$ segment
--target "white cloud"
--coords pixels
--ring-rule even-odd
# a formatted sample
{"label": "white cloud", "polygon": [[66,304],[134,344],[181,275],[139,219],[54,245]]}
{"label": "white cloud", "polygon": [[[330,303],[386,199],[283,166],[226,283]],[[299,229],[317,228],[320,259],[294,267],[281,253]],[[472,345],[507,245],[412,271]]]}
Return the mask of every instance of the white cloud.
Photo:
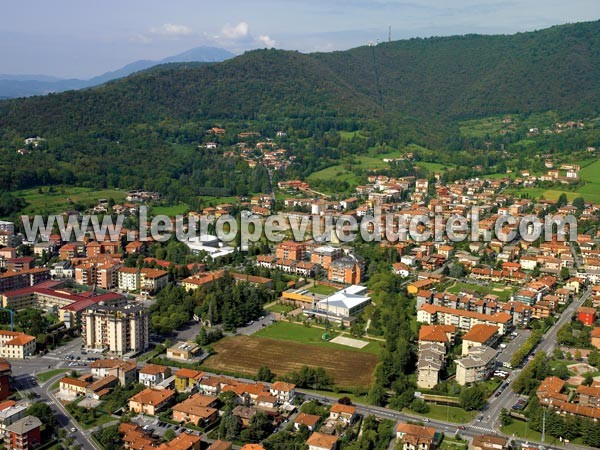
{"label": "white cloud", "polygon": [[258,40],[262,42],[265,46],[270,48],[275,46],[276,45],[276,41],[272,39],[267,35],[260,35],[258,38]]}
{"label": "white cloud", "polygon": [[168,23],[165,23],[159,27],[150,29],[152,33],[171,37],[186,36],[192,34],[193,30],[188,26]]}
{"label": "white cloud", "polygon": [[151,36],[150,38],[149,36],[139,33],[130,37],[129,40],[130,42],[142,44],[148,44],[152,42]]}
{"label": "white cloud", "polygon": [[247,22],[241,22],[234,26],[227,24],[223,27],[222,32],[224,38],[231,40],[241,40],[247,38],[249,35],[249,26]]}

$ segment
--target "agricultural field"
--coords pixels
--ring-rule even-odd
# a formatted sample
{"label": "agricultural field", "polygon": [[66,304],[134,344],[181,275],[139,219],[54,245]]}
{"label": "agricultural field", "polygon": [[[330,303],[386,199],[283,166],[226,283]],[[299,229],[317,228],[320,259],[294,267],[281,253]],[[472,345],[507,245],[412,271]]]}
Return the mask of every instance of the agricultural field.
{"label": "agricultural field", "polygon": [[585,183],[584,185],[575,190],[562,190],[559,188],[548,189],[540,188],[531,188],[509,189],[506,192],[521,195],[527,194],[528,198],[553,200],[557,200],[561,194],[565,193],[569,201],[581,196],[587,201],[596,203],[600,203],[600,160],[597,159],[593,160],[588,160],[590,159],[576,163],[582,166],[580,174],[581,178]]}
{"label": "agricultural field", "polygon": [[332,376],[336,385],[343,388],[365,387],[370,385],[373,380],[373,374],[377,361],[377,355],[361,352],[335,349],[289,341],[261,338],[253,336],[236,336],[223,339],[213,345],[215,354],[204,361],[203,366],[210,370],[251,375],[255,375],[260,367],[267,366],[277,375],[281,376],[292,371],[297,371],[303,366],[322,367]]}
{"label": "agricultural field", "polygon": [[[381,349],[379,341],[369,341],[366,339],[359,339],[370,343],[361,349],[347,346],[323,340],[322,337],[325,332],[324,328],[308,327],[304,325],[284,321],[280,321],[270,326],[262,329],[253,335],[256,337],[290,341],[333,349],[364,352],[377,354]],[[331,338],[336,337],[339,333],[330,329],[329,333]]]}
{"label": "agricultural field", "polygon": [[117,202],[123,202],[126,195],[125,191],[117,189],[105,189],[97,190],[89,188],[79,187],[57,186],[49,188],[33,188],[15,191],[12,194],[16,197],[22,198],[27,202],[27,206],[21,211],[25,214],[47,214],[62,213],[66,210],[72,209],[75,204],[82,204],[86,206],[93,206],[100,199],[107,199],[111,198]]}

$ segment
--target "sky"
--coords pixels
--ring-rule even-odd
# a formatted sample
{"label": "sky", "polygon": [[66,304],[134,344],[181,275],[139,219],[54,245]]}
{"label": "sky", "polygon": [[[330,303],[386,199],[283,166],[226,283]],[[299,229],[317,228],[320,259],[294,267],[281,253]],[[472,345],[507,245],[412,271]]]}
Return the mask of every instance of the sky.
{"label": "sky", "polygon": [[271,47],[308,52],[342,50],[366,44],[372,41],[387,40],[390,25],[392,40],[416,37],[441,36],[472,33],[503,34],[534,30],[560,24],[600,19],[600,0],[269,0],[225,0],[217,1],[195,0],[5,0],[0,17],[0,74],[41,74],[62,77],[89,78],[140,59],[158,60],[203,45],[220,47],[238,54],[250,49]]}

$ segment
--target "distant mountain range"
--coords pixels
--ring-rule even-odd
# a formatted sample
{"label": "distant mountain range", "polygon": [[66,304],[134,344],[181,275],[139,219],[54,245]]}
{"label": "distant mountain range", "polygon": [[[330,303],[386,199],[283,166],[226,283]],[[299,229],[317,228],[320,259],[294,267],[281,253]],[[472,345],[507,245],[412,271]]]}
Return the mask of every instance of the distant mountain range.
{"label": "distant mountain range", "polygon": [[234,57],[233,53],[223,49],[214,47],[200,46],[187,51],[158,61],[146,60],[138,60],[114,71],[110,71],[87,80],[79,79],[65,79],[44,75],[16,75],[0,74],[0,99],[34,96],[96,86],[116,79],[125,77],[133,73],[147,69],[160,64],[186,62],[204,62],[208,63],[221,62]]}

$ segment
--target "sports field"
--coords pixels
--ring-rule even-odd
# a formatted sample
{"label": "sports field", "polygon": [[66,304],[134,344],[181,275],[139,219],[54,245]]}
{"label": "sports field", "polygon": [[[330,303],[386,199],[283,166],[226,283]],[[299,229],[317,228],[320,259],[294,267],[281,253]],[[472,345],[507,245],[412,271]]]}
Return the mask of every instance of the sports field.
{"label": "sports field", "polygon": [[283,321],[278,321],[278,322],[257,332],[253,336],[261,338],[267,338],[279,340],[290,341],[333,349],[352,351],[357,351],[378,354],[381,350],[381,343],[378,341],[368,341],[366,346],[362,347],[349,347],[343,344],[334,342],[333,339],[340,333],[335,331],[330,331],[329,333],[332,340],[326,341],[322,339],[325,330],[322,328],[303,326],[305,325]]}

